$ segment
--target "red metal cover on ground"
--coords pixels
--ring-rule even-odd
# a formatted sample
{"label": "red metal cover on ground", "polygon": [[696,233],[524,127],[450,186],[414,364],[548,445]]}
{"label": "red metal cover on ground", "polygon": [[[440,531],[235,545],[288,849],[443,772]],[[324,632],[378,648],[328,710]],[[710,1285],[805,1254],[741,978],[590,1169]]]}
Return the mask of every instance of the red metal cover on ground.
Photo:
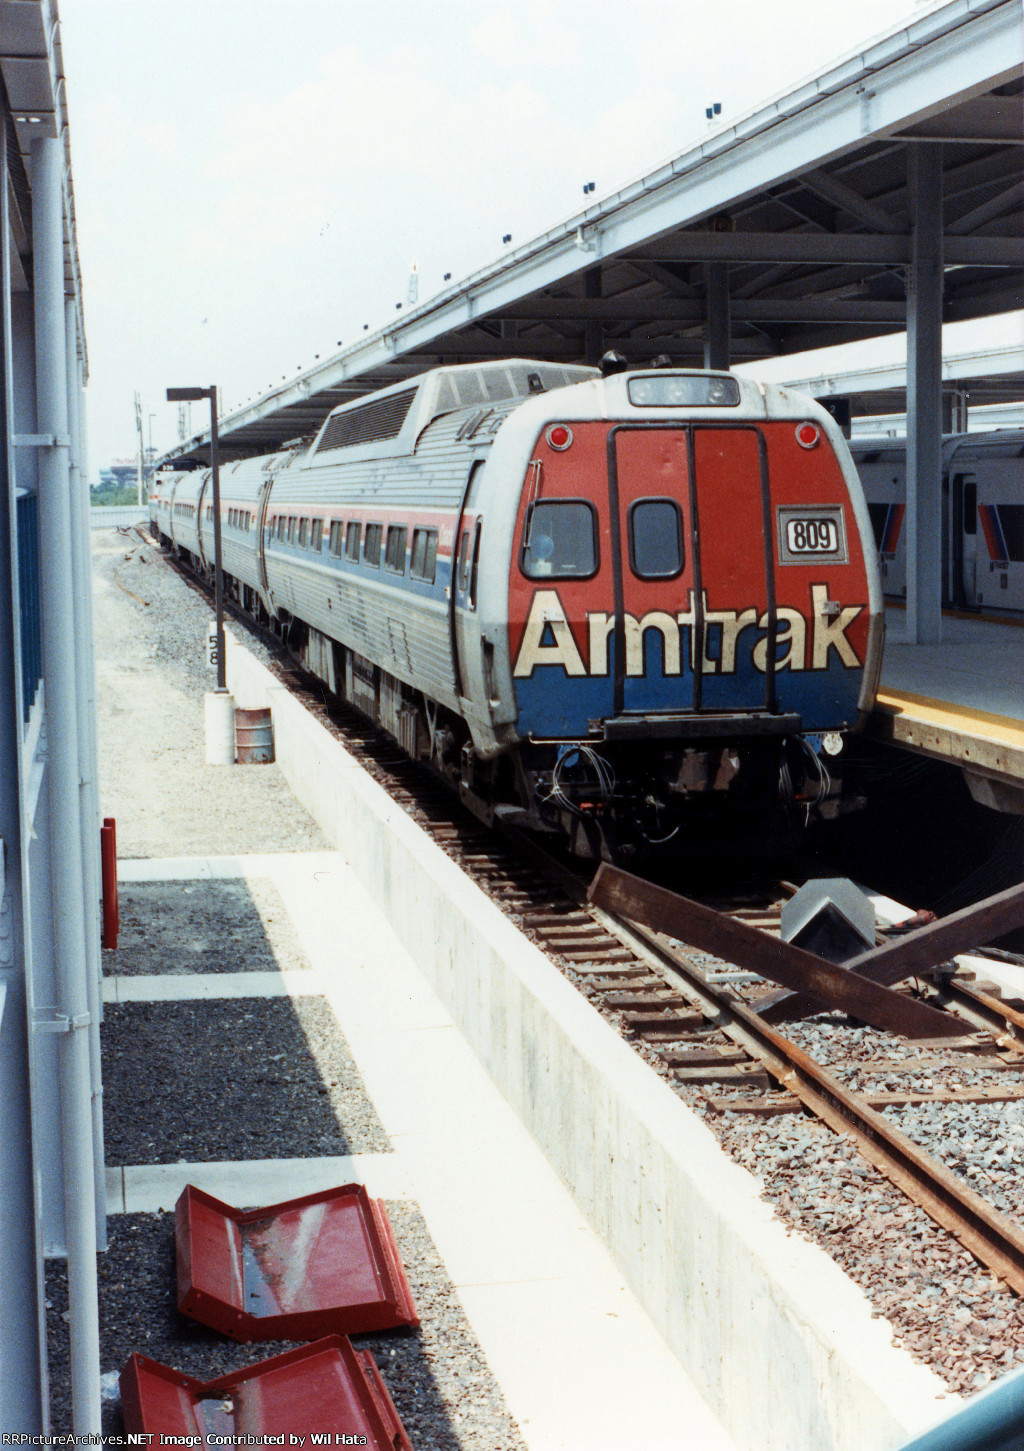
{"label": "red metal cover on ground", "polygon": [[125,1432],[202,1437],[197,1445],[208,1446],[207,1437],[251,1437],[261,1445],[288,1444],[290,1436],[324,1436],[323,1445],[366,1445],[376,1451],[414,1451],[369,1351],[355,1351],[347,1337],[335,1335],[205,1383],[137,1354],[133,1354],[119,1377]]}
{"label": "red metal cover on ground", "polygon": [[332,1333],[360,1333],[418,1324],[415,1306],[382,1201],[372,1200],[362,1185],[346,1185],[255,1210],[241,1211],[189,1185],[176,1204],[177,1289],[179,1311],[239,1341],[309,1338]]}

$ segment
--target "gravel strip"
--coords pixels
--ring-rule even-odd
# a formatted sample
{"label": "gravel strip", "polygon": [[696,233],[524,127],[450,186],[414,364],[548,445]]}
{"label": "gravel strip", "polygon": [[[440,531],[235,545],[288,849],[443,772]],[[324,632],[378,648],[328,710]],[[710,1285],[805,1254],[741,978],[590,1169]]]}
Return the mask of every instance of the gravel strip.
{"label": "gravel strip", "polygon": [[[206,636],[213,606],[165,564],[159,550],[143,544],[135,531],[93,531],[92,542],[102,812],[117,819],[119,855],[123,858],[233,854],[251,852],[322,850],[330,846],[308,813],[295,801],[277,765],[237,767],[206,766],[202,698],[217,682],[206,664]],[[247,646],[267,665],[275,658],[265,646],[248,637]]]}
{"label": "gravel strip", "polygon": [[[353,1344],[371,1349],[416,1451],[526,1451],[418,1210],[406,1202],[386,1205],[422,1323],[421,1328],[353,1337]],[[241,1346],[178,1314],[176,1308],[173,1213],[124,1215],[111,1218],[109,1251],[99,1257],[101,1371],[119,1372],[133,1350],[202,1379],[211,1379],[292,1348],[293,1341]],[[66,1267],[63,1262],[49,1261],[47,1269],[48,1328],[51,1351],[51,1399],[54,1434],[70,1432]],[[120,1404],[106,1403],[103,1412],[103,1434],[123,1434]]]}
{"label": "gravel strip", "polygon": [[389,1150],[391,1146],[325,998],[262,998],[108,1005],[102,1029],[105,1155],[110,1165],[330,1156]]}
{"label": "gravel strip", "polygon": [[130,976],[308,969],[309,965],[276,887],[267,879],[122,883],[119,888],[120,929],[117,949],[105,955],[106,974]]}

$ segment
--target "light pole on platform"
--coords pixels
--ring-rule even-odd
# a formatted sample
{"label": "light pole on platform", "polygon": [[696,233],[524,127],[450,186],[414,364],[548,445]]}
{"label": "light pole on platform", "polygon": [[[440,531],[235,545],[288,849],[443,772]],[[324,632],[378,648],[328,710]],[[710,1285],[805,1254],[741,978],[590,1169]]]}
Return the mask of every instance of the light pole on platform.
{"label": "light pole on platform", "polygon": [[[232,764],[234,760],[234,734],[233,703],[227,690],[226,677],[226,654],[224,633],[218,418],[217,413],[217,387],[196,387],[170,388],[166,390],[167,401],[188,402],[209,398],[211,414],[211,437],[210,452],[212,481],[214,540],[217,687],[213,697],[206,697],[207,759],[208,764]],[[201,525],[201,518],[197,512],[197,530]]]}

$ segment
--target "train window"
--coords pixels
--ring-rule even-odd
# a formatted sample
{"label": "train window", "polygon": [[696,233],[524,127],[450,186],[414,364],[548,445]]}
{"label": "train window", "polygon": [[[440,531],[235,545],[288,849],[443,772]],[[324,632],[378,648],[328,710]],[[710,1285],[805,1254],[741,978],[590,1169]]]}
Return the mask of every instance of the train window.
{"label": "train window", "polygon": [[463,529],[463,536],[458,543],[458,586],[464,594],[470,586],[470,531]]}
{"label": "train window", "polygon": [[382,525],[370,523],[366,527],[364,541],[363,557],[364,563],[375,568],[379,567],[381,551],[382,535]]}
{"label": "train window", "polygon": [[361,523],[356,520],[347,524],[345,540],[345,554],[348,559],[358,562],[361,528]]}
{"label": "train window", "polygon": [[1012,562],[1024,562],[1024,505],[1001,503],[996,508],[1006,549],[1005,558]]}
{"label": "train window", "polygon": [[975,535],[977,531],[977,484],[973,481],[965,481],[963,491],[964,534]]}
{"label": "train window", "polygon": [[311,526],[310,549],[316,553],[320,553],[322,546],[323,520],[317,518],[312,521]]}
{"label": "train window", "polygon": [[868,502],[868,509],[877,548],[881,551],[890,507],[886,502]]}
{"label": "train window", "polygon": [[404,573],[405,565],[407,534],[406,527],[392,526],[388,528],[385,557],[385,567],[397,573]]}
{"label": "train window", "polygon": [[284,542],[286,535],[287,522],[285,516],[278,516],[277,521],[277,536],[278,540]]}
{"label": "train window", "polygon": [[596,512],[590,502],[578,500],[538,501],[531,506],[527,516],[521,559],[521,571],[529,578],[584,578],[592,576],[597,571],[597,539]]}
{"label": "train window", "polygon": [[298,546],[304,549],[308,547],[309,522],[307,518],[303,518],[299,521],[298,532]]}
{"label": "train window", "polygon": [[436,530],[416,529],[413,534],[410,572],[412,576],[432,584],[435,580],[436,570],[437,541],[438,535]]}
{"label": "train window", "polygon": [[676,577],[683,570],[684,558],[682,517],[678,502],[667,498],[649,498],[635,501],[630,508],[628,536],[630,565],[636,577],[647,579],[667,579]]}
{"label": "train window", "polygon": [[482,530],[482,521],[478,519],[475,527],[468,596],[468,605],[471,610],[476,610],[477,594],[478,570]]}
{"label": "train window", "polygon": [[343,521],[335,520],[330,523],[329,542],[329,551],[332,557],[341,558],[343,551]]}

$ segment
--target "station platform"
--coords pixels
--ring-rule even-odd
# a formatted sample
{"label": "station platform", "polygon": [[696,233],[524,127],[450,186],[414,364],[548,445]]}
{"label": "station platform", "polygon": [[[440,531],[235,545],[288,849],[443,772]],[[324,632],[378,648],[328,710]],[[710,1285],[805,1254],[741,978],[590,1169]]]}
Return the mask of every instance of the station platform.
{"label": "station platform", "polygon": [[968,769],[977,798],[1005,810],[1024,810],[1024,627],[1018,624],[949,613],[943,615],[943,642],[937,646],[907,643],[902,610],[887,608],[887,638],[877,705],[867,727],[870,736]]}

